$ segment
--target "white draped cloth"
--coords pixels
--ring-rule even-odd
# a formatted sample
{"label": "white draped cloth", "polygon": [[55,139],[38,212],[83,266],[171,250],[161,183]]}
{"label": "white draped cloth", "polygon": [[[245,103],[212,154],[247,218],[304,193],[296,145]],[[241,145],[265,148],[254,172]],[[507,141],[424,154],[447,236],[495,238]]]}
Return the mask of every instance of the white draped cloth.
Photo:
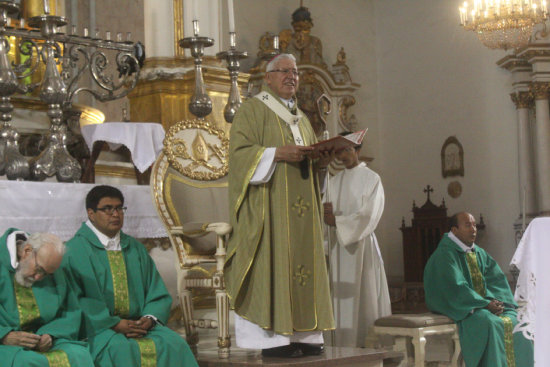
{"label": "white draped cloth", "polygon": [[131,153],[132,160],[136,168],[142,173],[150,167],[163,149],[163,142],[165,135],[162,125],[155,123],[141,123],[109,122],[107,123],[86,125],[82,127],[82,134],[91,152],[95,141],[106,141],[109,145],[110,149],[115,150],[122,145],[126,146]]}
{"label": "white draped cloth", "polygon": [[548,268],[550,264],[550,217],[540,217],[532,220],[525,232],[512,259],[511,264],[516,266],[520,271],[515,293],[515,299],[519,306],[517,315],[518,323],[514,331],[522,332],[526,338],[534,341],[535,366],[542,367],[550,366],[550,272]]}
{"label": "white draped cloth", "polygon": [[[13,181],[1,180],[0,185],[0,229],[4,231],[11,227],[23,230],[28,233],[41,232],[47,232],[55,234],[63,240],[69,240],[87,219],[87,214],[85,206],[85,196],[96,184],[44,182]],[[125,197],[125,204],[128,208],[125,217],[123,231],[127,234],[139,238],[154,238],[167,237],[166,231],[153,204],[149,186],[141,185],[117,185]]]}
{"label": "white draped cloth", "polygon": [[377,319],[391,314],[391,306],[384,266],[374,231],[382,215],[384,207],[384,191],[379,175],[362,163],[351,169],[345,169],[332,178],[323,200],[332,202],[337,225],[331,228],[326,240],[330,239],[330,265],[336,326],[335,345],[349,347],[364,347],[368,330]]}

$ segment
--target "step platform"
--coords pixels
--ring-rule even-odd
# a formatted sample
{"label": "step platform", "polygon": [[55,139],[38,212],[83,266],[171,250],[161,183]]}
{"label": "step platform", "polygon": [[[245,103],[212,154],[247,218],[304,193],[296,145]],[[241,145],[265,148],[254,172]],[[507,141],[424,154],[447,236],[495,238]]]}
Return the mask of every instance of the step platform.
{"label": "step platform", "polygon": [[280,367],[284,366],[301,367],[383,367],[385,360],[393,360],[403,358],[402,354],[397,352],[381,349],[330,347],[327,346],[324,353],[318,356],[307,356],[295,358],[284,358],[262,357],[260,350],[250,350],[231,347],[231,356],[227,359],[222,359],[218,358],[217,348],[200,349],[197,360],[200,367],[250,367],[259,366]]}

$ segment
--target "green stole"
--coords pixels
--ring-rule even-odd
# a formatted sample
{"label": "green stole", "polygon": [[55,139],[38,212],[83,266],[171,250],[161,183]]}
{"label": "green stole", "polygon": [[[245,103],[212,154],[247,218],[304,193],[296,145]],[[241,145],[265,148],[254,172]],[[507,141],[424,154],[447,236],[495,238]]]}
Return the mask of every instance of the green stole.
{"label": "green stole", "polygon": [[[128,288],[128,282],[125,261],[122,251],[107,251],[107,254],[111,270],[114,296],[114,314],[122,318],[127,318],[130,313],[130,300]],[[135,340],[140,348],[141,367],[156,367],[156,348],[153,340],[149,338],[136,338]]]}
{"label": "green stole", "polygon": [[[485,287],[483,283],[483,276],[478,266],[477,257],[474,251],[465,254],[474,289],[480,296],[485,297],[486,293]],[[508,316],[499,316],[504,324],[504,339],[507,363],[508,367],[516,367],[515,360],[513,338],[513,322]]]}
{"label": "green stole", "polygon": [[[14,279],[14,291],[16,299],[19,316],[21,330],[31,332],[39,326],[40,316],[40,312],[33,292],[32,287],[25,287],[21,285]],[[36,352],[44,355],[47,359],[50,367],[70,367],[70,363],[67,354],[61,350],[51,350],[47,352]]]}

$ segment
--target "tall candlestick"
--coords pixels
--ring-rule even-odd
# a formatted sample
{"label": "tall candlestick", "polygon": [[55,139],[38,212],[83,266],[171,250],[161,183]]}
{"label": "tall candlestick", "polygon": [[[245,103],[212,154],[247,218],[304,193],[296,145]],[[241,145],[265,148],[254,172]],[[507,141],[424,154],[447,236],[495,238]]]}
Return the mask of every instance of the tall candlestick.
{"label": "tall candlestick", "polygon": [[229,33],[230,41],[230,47],[232,48],[236,48],[236,34],[235,32],[231,32]]}
{"label": "tall candlestick", "polygon": [[193,0],[192,4],[193,6],[193,20],[197,20],[199,19],[198,16],[199,11],[198,8],[198,0]]}
{"label": "tall candlestick", "polygon": [[278,37],[277,35],[273,37],[273,48],[276,50],[280,49],[279,48],[279,35]]}
{"label": "tall candlestick", "polygon": [[230,33],[234,33],[235,31],[235,26],[234,11],[233,0],[228,0],[228,15],[229,31]]}

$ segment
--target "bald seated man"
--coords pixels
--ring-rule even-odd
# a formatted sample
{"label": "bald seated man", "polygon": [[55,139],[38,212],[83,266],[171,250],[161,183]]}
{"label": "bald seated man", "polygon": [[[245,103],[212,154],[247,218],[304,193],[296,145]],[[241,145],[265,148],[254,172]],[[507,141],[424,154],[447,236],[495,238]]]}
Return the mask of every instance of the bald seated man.
{"label": "bald seated man", "polygon": [[428,308],[434,312],[443,314],[454,320],[458,324],[461,347],[466,367],[526,367],[533,366],[533,346],[531,341],[525,339],[521,332],[513,333],[513,329],[517,322],[516,305],[506,277],[494,259],[484,250],[475,244],[477,233],[476,220],[470,213],[462,212],[454,215],[450,219],[450,231],[445,233],[438,246],[430,258],[424,270],[424,279],[425,297]]}
{"label": "bald seated man", "polygon": [[76,297],[71,293],[63,276],[57,270],[61,263],[66,247],[56,235],[40,233],[29,236],[24,232],[10,227],[0,239],[0,353],[2,366],[48,367],[52,366],[65,367],[94,367],[86,343],[77,341],[81,318],[81,312],[77,306]]}

